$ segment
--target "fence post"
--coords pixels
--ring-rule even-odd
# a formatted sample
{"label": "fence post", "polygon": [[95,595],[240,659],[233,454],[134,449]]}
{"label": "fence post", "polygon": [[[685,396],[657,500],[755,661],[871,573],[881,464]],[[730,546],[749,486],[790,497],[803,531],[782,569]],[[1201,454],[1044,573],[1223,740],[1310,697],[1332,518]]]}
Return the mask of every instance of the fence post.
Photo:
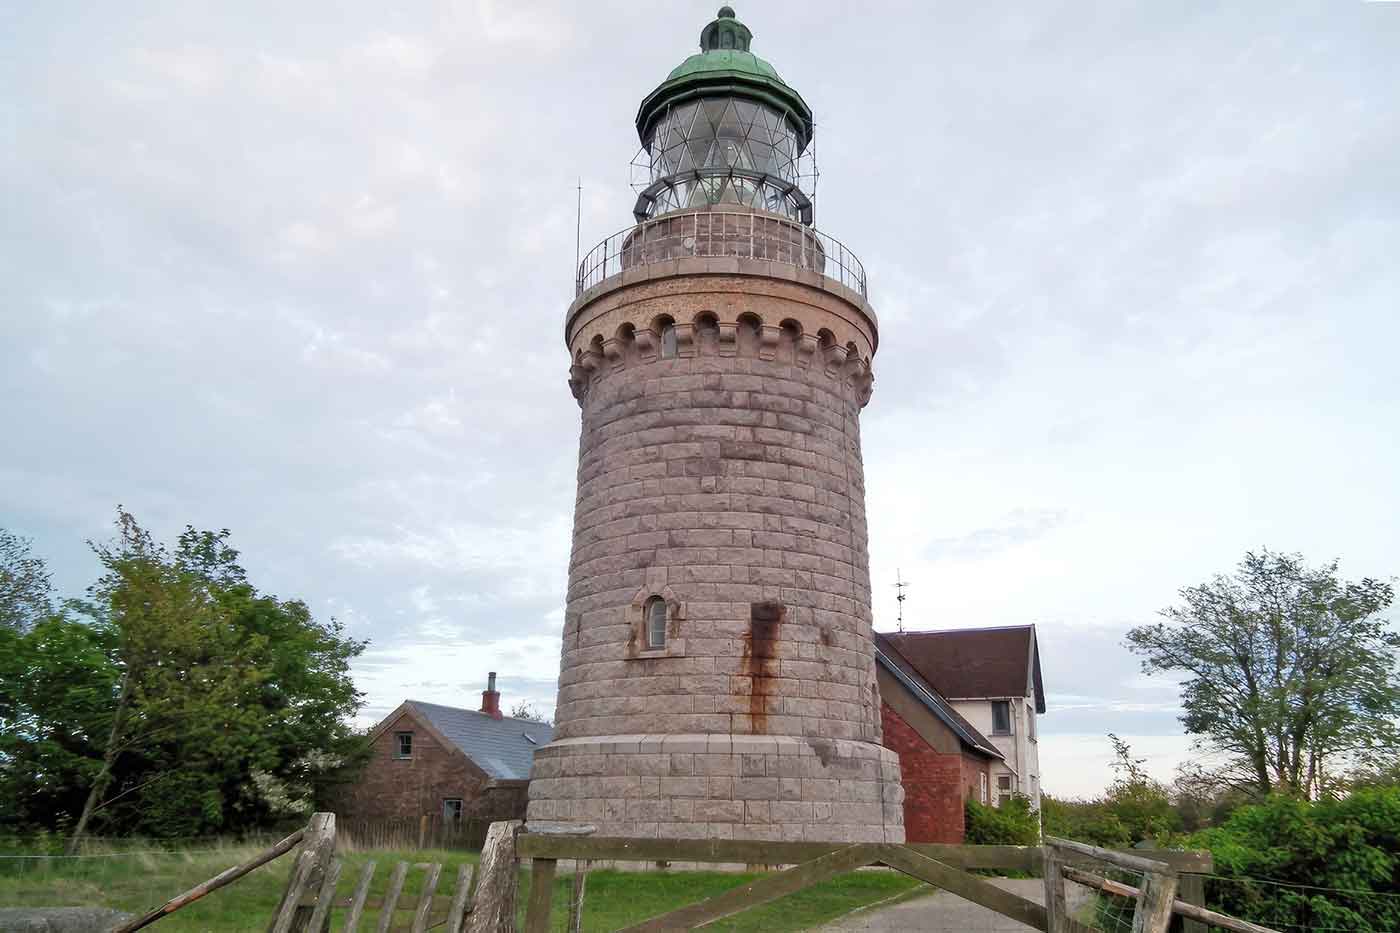
{"label": "fence post", "polygon": [[[1188,873],[1180,876],[1179,883],[1179,900],[1200,907],[1205,907],[1205,881],[1203,875]],[[1208,927],[1199,920],[1182,917],[1181,933],[1207,933]]]}
{"label": "fence post", "polygon": [[300,933],[307,930],[315,905],[303,905],[301,901],[307,892],[320,890],[334,852],[335,836],[335,815],[331,813],[314,813],[302,837],[301,849],[294,864],[286,891],[270,926],[270,933]]}
{"label": "fence post", "polygon": [[428,831],[429,817],[426,813],[420,816],[418,835],[418,843],[417,847],[420,851],[425,849]]}
{"label": "fence post", "polygon": [[553,894],[554,880],[558,862],[554,859],[533,858],[531,868],[531,884],[525,924],[526,933],[549,933]]}
{"label": "fence post", "polygon": [[515,846],[515,835],[522,825],[522,820],[493,822],[489,829],[478,867],[478,885],[474,905],[465,928],[466,933],[507,933],[514,930],[515,900],[517,861]]}
{"label": "fence post", "polygon": [[1043,877],[1047,925],[1046,929],[1047,933],[1064,933],[1067,912],[1065,882],[1062,870],[1063,861],[1053,848],[1047,845],[1043,847]]}
{"label": "fence post", "polygon": [[1145,872],[1133,919],[1132,933],[1167,933],[1172,917],[1172,909],[1178,884],[1177,872],[1169,868],[1164,871]]}

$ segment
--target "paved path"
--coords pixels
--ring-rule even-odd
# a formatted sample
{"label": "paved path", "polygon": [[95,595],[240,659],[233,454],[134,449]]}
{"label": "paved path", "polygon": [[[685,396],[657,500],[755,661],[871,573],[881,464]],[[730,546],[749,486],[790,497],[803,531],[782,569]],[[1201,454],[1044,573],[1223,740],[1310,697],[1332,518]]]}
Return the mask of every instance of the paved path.
{"label": "paved path", "polygon": [[[857,931],[926,931],[930,933],[1022,933],[1033,928],[943,891],[886,907],[860,911],[819,929],[818,933],[853,933]],[[1044,903],[1043,882],[1039,879],[987,879],[997,886],[1038,903]],[[1068,908],[1073,914],[1088,897],[1089,890],[1078,885],[1067,885]]]}

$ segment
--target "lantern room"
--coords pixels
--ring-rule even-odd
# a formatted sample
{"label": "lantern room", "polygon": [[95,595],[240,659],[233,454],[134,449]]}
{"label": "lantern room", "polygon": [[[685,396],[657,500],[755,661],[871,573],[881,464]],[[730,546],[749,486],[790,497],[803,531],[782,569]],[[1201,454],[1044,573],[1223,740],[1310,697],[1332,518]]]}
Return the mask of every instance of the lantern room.
{"label": "lantern room", "polygon": [[799,94],[786,84],[770,64],[750,52],[751,32],[726,5],[700,33],[701,52],[686,59],[642,102],[635,121],[642,147],[635,164],[642,170],[634,216],[640,222],[676,210],[712,205],[731,205],[770,212],[810,225],[813,219],[811,192],[816,173],[811,153],[813,126],[811,110]]}

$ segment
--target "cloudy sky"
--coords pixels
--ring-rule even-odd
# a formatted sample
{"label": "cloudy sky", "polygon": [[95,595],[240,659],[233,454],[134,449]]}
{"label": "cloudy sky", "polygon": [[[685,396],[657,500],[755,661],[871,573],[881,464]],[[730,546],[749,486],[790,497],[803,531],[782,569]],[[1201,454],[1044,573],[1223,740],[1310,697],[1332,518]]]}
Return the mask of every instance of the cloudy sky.
{"label": "cloudy sky", "polygon": [[[571,296],[578,178],[584,247],[628,224],[636,103],[694,48],[716,2],[65,3],[0,3],[0,522],[33,539],[64,593],[77,594],[96,574],[83,540],[107,535],[118,502],[167,538],[185,524],[232,528],[255,583],[341,619],[373,644],[356,669],[370,719],[408,697],[474,705],[487,670],[499,670],[506,701],[552,706],[573,497],[579,413],[567,389],[561,318]],[[909,579],[909,628],[1037,623],[1051,708],[1041,727],[1046,790],[1085,795],[1105,785],[1109,730],[1125,736],[1163,778],[1185,754],[1172,683],[1140,677],[1121,635],[1259,545],[1341,560],[1350,576],[1400,572],[1394,481],[1400,469],[1400,118],[1400,4],[864,4],[763,1],[737,5],[755,46],[815,108],[821,176],[816,222],[863,258],[883,328],[875,394],[863,421],[878,628],[893,628],[895,569]]]}

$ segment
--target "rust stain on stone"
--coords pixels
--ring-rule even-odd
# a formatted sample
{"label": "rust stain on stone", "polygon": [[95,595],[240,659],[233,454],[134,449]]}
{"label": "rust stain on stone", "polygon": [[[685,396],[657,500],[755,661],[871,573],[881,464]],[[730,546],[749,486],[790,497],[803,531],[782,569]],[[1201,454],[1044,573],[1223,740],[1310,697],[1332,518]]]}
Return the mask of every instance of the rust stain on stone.
{"label": "rust stain on stone", "polygon": [[768,699],[772,694],[773,682],[778,673],[777,644],[786,607],[778,602],[758,602],[751,605],[750,630],[743,637],[741,671],[749,677],[749,730],[751,734],[767,734]]}

